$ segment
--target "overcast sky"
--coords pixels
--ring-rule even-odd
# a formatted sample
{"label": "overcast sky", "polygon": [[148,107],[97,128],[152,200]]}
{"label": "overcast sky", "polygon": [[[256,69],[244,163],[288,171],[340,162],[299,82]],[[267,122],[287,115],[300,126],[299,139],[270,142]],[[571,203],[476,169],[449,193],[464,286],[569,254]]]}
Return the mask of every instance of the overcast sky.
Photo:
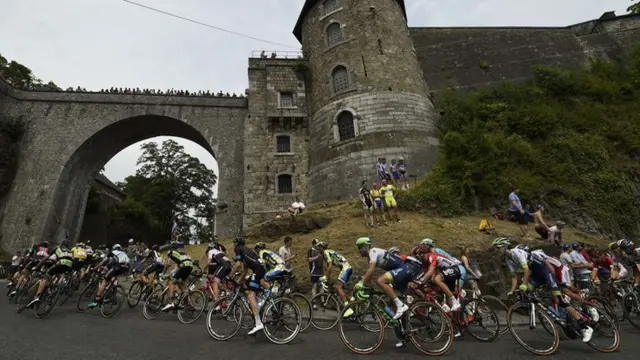
{"label": "overcast sky", "polygon": [[[81,86],[90,90],[112,87],[128,87],[222,91],[241,93],[247,88],[247,59],[255,49],[299,51],[300,45],[291,33],[304,0],[136,0],[138,3],[215,26],[284,45],[282,46],[256,41],[171,17],[118,0],[1,0],[0,23],[0,53],[10,60],[15,60],[27,66],[43,81],[52,80],[62,88]],[[406,0],[409,26],[563,26],[600,17],[604,12],[613,10],[623,15],[631,2],[627,0],[548,0],[526,1],[502,0]],[[114,181],[120,181],[135,171],[140,144],[134,144],[117,155],[106,165],[106,175]],[[217,173],[215,161],[204,149],[190,141],[179,139],[189,153],[199,158]]]}

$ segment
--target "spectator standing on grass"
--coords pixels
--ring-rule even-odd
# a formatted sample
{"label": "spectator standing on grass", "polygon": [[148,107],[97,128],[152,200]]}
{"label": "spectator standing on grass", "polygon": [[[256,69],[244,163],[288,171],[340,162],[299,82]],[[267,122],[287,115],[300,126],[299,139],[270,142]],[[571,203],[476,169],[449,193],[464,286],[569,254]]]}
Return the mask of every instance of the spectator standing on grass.
{"label": "spectator standing on grass", "polygon": [[359,196],[363,205],[364,219],[364,223],[366,227],[375,227],[375,221],[374,223],[373,213],[374,207],[372,198],[371,193],[367,187],[367,183],[365,179],[361,184],[361,188],[359,190]]}
{"label": "spectator standing on grass", "polygon": [[387,182],[387,180],[382,180],[382,186],[381,190],[384,196],[385,208],[389,210],[390,216],[390,220],[394,220],[399,223],[401,222],[398,216],[397,209],[397,203],[395,197],[396,191],[397,191],[395,187]]}
{"label": "spectator standing on grass", "polygon": [[386,178],[385,171],[385,167],[383,162],[383,158],[378,158],[378,161],[376,165],[376,172],[379,180],[385,180]]}
{"label": "spectator standing on grass", "polygon": [[[310,281],[312,285],[312,296],[314,296],[321,291],[319,280],[324,275],[323,264],[323,255],[322,251],[318,250],[316,246],[319,241],[318,239],[313,239],[311,246],[308,251],[308,258],[310,273]],[[312,307],[315,311],[317,308],[315,302]]]}
{"label": "spectator standing on grass", "polygon": [[295,256],[291,252],[292,238],[288,236],[287,235],[284,239],[284,244],[279,250],[279,256],[284,260],[286,268],[289,270],[293,269],[292,268],[291,264]]}
{"label": "spectator standing on grass", "polygon": [[374,203],[374,217],[377,224],[381,224],[381,217],[385,225],[388,224],[384,210],[383,195],[382,191],[378,189],[377,182],[372,185],[371,195],[373,199]]}
{"label": "spectator standing on grass", "polygon": [[405,189],[409,189],[409,185],[407,181],[406,174],[406,165],[403,157],[399,157],[398,162],[398,171],[400,178],[400,186]]}
{"label": "spectator standing on grass", "polygon": [[523,238],[527,236],[528,226],[528,220],[523,207],[521,201],[519,197],[519,189],[515,188],[508,196],[510,206],[509,209],[510,214],[515,217],[520,227],[521,235]]}

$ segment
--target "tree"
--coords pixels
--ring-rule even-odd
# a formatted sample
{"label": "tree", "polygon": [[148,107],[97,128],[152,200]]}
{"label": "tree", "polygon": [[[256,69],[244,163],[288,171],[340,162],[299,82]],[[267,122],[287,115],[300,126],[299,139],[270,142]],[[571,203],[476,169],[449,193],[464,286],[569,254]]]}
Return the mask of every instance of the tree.
{"label": "tree", "polygon": [[[127,201],[114,216],[115,221],[135,222],[137,227],[146,229],[146,237],[149,242],[164,242],[169,237],[174,221],[178,224],[179,233],[187,237],[194,231],[199,236],[211,236],[205,221],[212,219],[215,206],[213,195],[213,187],[216,183],[217,178],[214,172],[203,165],[199,160],[184,152],[184,148],[172,140],[166,140],[159,146],[154,142],[145,143],[141,147],[143,153],[139,158],[137,164],[139,168],[135,175],[127,177],[123,183],[116,184],[127,194]],[[113,227],[115,232],[128,231],[118,236],[133,236],[130,225]]]}
{"label": "tree", "polygon": [[15,61],[9,61],[0,54],[0,77],[9,84],[20,89],[41,89],[54,90],[59,89],[54,82],[51,81],[45,84],[33,74],[31,69]]}
{"label": "tree", "polygon": [[[627,12],[628,11],[633,14],[640,14],[640,1],[638,2],[636,2],[627,8]],[[632,0],[632,2],[634,1],[638,1],[636,0]]]}

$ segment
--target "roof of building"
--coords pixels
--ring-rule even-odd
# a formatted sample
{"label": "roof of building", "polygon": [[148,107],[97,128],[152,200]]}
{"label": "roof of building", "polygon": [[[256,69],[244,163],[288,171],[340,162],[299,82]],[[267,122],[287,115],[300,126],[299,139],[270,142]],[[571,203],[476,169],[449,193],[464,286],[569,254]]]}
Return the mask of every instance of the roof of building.
{"label": "roof of building", "polygon": [[121,189],[104,175],[100,173],[96,176],[96,181],[99,182],[115,191],[123,195],[126,195]]}
{"label": "roof of building", "polygon": [[[309,12],[320,0],[306,0],[300,12],[300,14],[293,31],[294,36],[297,38],[300,43],[302,43],[302,25],[305,17]],[[407,19],[406,9],[404,0],[396,0],[399,4],[403,12],[404,17]]]}

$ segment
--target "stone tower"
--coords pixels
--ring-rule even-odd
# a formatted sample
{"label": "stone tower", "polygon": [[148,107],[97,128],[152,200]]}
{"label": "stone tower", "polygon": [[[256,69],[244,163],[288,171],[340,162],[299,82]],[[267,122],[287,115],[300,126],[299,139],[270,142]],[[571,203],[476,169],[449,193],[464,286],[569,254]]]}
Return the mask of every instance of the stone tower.
{"label": "stone tower", "polygon": [[293,33],[302,44],[307,63],[307,107],[309,119],[309,200],[313,202],[354,198],[362,180],[377,180],[375,165],[380,157],[386,158],[388,163],[393,159],[404,157],[409,173],[421,176],[430,171],[436,157],[437,141],[435,137],[434,122],[435,113],[407,24],[404,0],[306,0]]}

